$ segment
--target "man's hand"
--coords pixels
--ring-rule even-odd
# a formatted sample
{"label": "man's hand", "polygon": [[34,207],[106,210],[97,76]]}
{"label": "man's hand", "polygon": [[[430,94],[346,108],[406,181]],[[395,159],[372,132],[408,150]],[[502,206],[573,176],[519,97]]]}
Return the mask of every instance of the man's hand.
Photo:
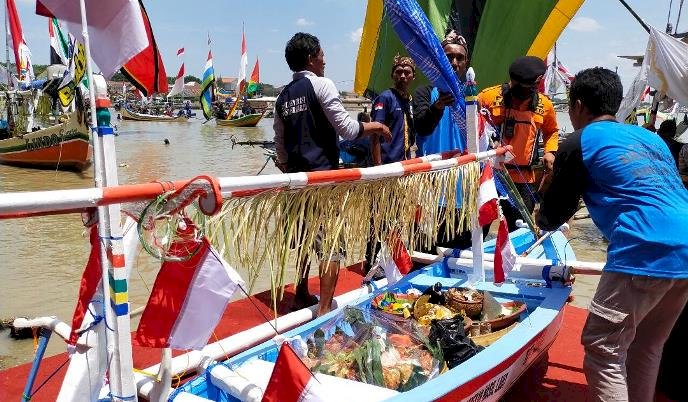
{"label": "man's hand", "polygon": [[453,96],[450,92],[440,92],[439,97],[435,103],[433,103],[432,107],[439,111],[443,111],[446,106],[449,106],[455,103],[455,100]]}
{"label": "man's hand", "polygon": [[553,171],[553,167],[555,159],[555,155],[550,152],[548,152],[544,154],[543,158],[543,162],[545,170],[549,172]]}
{"label": "man's hand", "polygon": [[386,142],[391,142],[392,138],[391,132],[387,126],[379,122],[369,122],[367,123],[362,123],[364,128],[364,135],[370,136],[374,135],[378,135]]}

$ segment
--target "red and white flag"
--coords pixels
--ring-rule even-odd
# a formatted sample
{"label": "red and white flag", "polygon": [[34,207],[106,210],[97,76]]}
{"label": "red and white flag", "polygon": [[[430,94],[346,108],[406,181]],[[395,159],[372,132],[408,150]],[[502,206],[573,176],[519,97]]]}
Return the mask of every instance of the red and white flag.
{"label": "red and white flag", "polygon": [[93,225],[90,229],[90,237],[91,250],[87,264],[82,275],[78,297],[72,320],[71,333],[67,344],[76,345],[79,337],[79,331],[82,327],[89,305],[94,298],[99,286],[102,275],[101,258],[101,245],[98,233],[97,225]]}
{"label": "red and white flag", "polygon": [[498,284],[504,282],[508,273],[515,267],[517,255],[513,245],[509,236],[509,230],[505,216],[501,216],[496,242],[494,258],[494,283]]}
{"label": "red and white flag", "polygon": [[480,226],[483,226],[491,223],[498,218],[498,195],[496,189],[492,168],[490,163],[486,163],[479,181],[478,200],[478,222]]}
{"label": "red and white flag", "polygon": [[247,85],[246,76],[247,66],[248,60],[247,53],[247,49],[245,37],[243,30],[242,31],[241,55],[240,68],[238,77],[239,83],[239,87],[238,85],[239,92],[243,92]]}
{"label": "red and white flag", "polygon": [[410,255],[397,229],[391,231],[385,243],[381,246],[380,253],[378,260],[379,265],[383,268],[388,281],[388,285],[394,284],[404,276],[410,272],[413,267],[413,262]]}
{"label": "red and white flag", "polygon": [[281,344],[281,346],[273,371],[263,396],[262,402],[317,402],[325,400],[325,393],[321,385],[296,354],[287,341]]}
{"label": "red and white flag", "polygon": [[178,48],[177,55],[179,57],[183,56],[184,52],[184,47],[183,47],[179,49]]}
{"label": "red and white flag", "polygon": [[[140,6],[138,0],[120,0],[94,1],[90,0],[85,2],[91,47],[91,56],[105,77],[109,78],[125,64],[149,46],[149,40]],[[83,43],[81,23],[80,2],[71,0],[36,0],[36,14],[48,17],[54,17],[66,23],[67,28]]]}
{"label": "red and white flag", "polygon": [[31,60],[31,53],[27,45],[23,34],[20,20],[16,8],[14,0],[7,0],[6,8],[7,12],[8,33],[11,35],[12,45],[14,53],[17,72],[20,81],[30,82],[34,77],[34,75]]}
{"label": "red and white flag", "polygon": [[235,291],[243,286],[244,282],[237,272],[225,262],[219,254],[204,237],[199,246],[193,238],[174,242],[168,251],[181,256],[185,251],[199,248],[191,258],[185,261],[164,261],[155,282],[135,336],[135,343],[141,346],[160,348],[172,347],[178,349],[201,349],[205,346]]}
{"label": "red and white flag", "polygon": [[174,85],[170,91],[167,96],[168,97],[174,96],[183,92],[184,88],[184,78],[185,70],[184,63],[182,63],[182,64],[176,78]]}

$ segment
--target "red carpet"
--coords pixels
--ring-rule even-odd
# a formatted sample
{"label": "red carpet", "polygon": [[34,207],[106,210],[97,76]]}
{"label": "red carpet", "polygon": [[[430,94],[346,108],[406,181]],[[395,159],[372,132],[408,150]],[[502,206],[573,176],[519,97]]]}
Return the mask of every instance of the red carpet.
{"label": "red carpet", "polygon": [[[588,311],[567,305],[565,312],[563,327],[548,354],[542,361],[531,368],[517,383],[504,400],[512,402],[521,401],[586,401],[586,384],[582,369],[583,350],[580,341],[581,330]],[[263,316],[256,311],[256,306],[268,317],[272,316],[270,293],[264,292],[252,297],[253,303],[245,299],[230,304],[216,331],[217,338],[223,338],[251,327],[264,321]],[[30,366],[26,364],[0,372],[0,401],[20,400]],[[58,392],[66,366],[32,397],[31,402],[53,401]],[[362,278],[359,267],[342,270],[336,294],[341,294],[359,286]],[[160,354],[157,349],[134,347],[135,367],[144,368],[152,365],[159,361]],[[67,359],[65,353],[44,359],[35,386],[39,385],[61,364]],[[285,291],[285,300],[280,304],[279,313],[284,314],[293,296],[293,287],[288,286]],[[312,279],[309,285],[312,293],[318,293],[317,279]]]}

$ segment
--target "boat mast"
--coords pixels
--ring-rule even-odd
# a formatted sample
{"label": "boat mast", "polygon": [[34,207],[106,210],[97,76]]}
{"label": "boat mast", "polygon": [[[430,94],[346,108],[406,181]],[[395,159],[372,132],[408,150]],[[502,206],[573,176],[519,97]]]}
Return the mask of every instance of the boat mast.
{"label": "boat mast", "polygon": [[[124,263],[120,203],[97,208],[98,220],[98,233],[101,240],[101,252],[103,304],[106,326],[106,340],[110,392],[112,400],[136,400],[137,390],[134,382],[128,296],[128,280]],[[118,186],[117,168],[114,138],[114,133],[111,127],[98,127],[95,92],[97,87],[93,74],[86,11],[85,0],[80,0],[80,9],[86,59],[87,75],[89,80],[90,120],[94,152],[94,175],[95,187]],[[116,289],[109,290],[111,281]],[[124,302],[117,303],[118,299]]]}
{"label": "boat mast", "polygon": [[7,1],[5,1],[5,30],[6,64],[5,63],[7,77],[6,98],[7,118],[8,130],[10,137],[14,137],[14,120],[12,114],[12,97],[10,93],[11,83],[11,72],[9,62],[9,23],[8,8]]}

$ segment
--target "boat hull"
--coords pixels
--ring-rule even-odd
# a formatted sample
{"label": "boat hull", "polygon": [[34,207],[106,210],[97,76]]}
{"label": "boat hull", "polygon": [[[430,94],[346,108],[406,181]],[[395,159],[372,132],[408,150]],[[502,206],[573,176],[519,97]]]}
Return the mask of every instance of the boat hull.
{"label": "boat hull", "polygon": [[67,122],[26,134],[20,137],[16,137],[0,140],[0,163],[24,167],[83,171],[90,166],[92,158],[92,150],[88,126],[77,121],[76,115]]}
{"label": "boat hull", "polygon": [[251,114],[235,119],[216,119],[217,125],[221,126],[242,127],[255,127],[259,123],[263,116],[260,112],[256,114]]}
{"label": "boat hull", "polygon": [[120,111],[121,116],[123,120],[135,121],[156,122],[187,122],[189,117],[183,116],[163,116],[149,115],[141,114],[130,111],[123,107]]}

